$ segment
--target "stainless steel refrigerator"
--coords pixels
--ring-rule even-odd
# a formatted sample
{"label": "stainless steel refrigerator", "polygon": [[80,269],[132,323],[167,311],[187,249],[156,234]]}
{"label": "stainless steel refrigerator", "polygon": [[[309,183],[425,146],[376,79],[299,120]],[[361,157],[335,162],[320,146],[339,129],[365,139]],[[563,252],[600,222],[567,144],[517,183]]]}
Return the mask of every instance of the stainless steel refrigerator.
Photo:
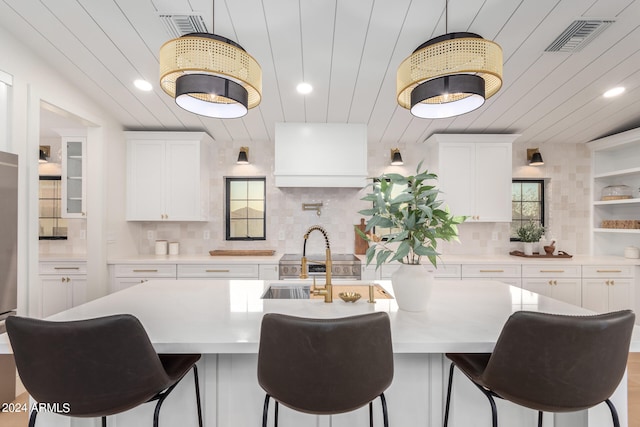
{"label": "stainless steel refrigerator", "polygon": [[[17,307],[17,250],[18,204],[18,155],[0,152],[0,333],[5,333],[5,318],[14,313]],[[0,405],[14,401],[16,389],[16,373],[15,364],[12,355],[0,355]]]}
{"label": "stainless steel refrigerator", "polygon": [[18,244],[17,239],[18,217],[18,156],[10,153],[0,152],[0,333],[2,329],[5,318],[14,313],[17,307],[17,250]]}

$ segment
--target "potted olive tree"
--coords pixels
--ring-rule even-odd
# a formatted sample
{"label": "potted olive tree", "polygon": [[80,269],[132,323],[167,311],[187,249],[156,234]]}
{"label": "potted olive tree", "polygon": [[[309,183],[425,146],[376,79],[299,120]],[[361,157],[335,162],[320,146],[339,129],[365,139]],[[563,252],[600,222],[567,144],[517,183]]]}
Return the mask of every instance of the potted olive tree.
{"label": "potted olive tree", "polygon": [[524,254],[529,256],[533,254],[533,244],[538,242],[544,233],[545,229],[542,225],[532,220],[529,221],[517,229],[517,234],[520,239],[524,244]]}
{"label": "potted olive tree", "polygon": [[[453,216],[438,197],[440,191],[431,183],[437,179],[436,175],[425,170],[421,172],[422,161],[418,166],[415,176],[405,176],[395,173],[383,174],[371,184],[372,191],[361,199],[373,203],[371,208],[362,210],[358,213],[369,217],[364,231],[355,229],[370,245],[366,253],[367,266],[375,260],[377,268],[385,262],[397,261],[403,264],[392,276],[392,286],[399,308],[410,311],[421,311],[426,309],[433,273],[421,264],[425,258],[437,269],[437,245],[439,240],[447,241],[458,240],[458,231],[457,226],[467,218],[462,216]],[[384,234],[373,237],[374,227],[385,230]]]}

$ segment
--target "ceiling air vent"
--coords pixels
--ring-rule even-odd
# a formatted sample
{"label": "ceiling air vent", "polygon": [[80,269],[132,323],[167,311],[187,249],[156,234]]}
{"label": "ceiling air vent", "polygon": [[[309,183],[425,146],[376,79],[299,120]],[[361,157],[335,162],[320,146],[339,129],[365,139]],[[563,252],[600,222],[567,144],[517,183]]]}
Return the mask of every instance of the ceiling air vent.
{"label": "ceiling air vent", "polygon": [[545,50],[547,52],[579,52],[598,35],[614,22],[614,20],[597,20],[577,20],[571,23]]}
{"label": "ceiling air vent", "polygon": [[189,33],[198,32],[202,32],[206,33],[207,31],[206,25],[202,16],[198,14],[160,14],[159,17],[170,36],[176,38]]}

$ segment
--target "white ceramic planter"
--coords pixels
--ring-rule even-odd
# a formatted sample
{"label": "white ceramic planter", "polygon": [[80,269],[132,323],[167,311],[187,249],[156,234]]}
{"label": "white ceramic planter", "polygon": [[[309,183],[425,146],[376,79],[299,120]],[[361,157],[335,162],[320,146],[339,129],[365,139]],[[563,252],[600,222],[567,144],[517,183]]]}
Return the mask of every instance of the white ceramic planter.
{"label": "white ceramic planter", "polygon": [[427,308],[431,293],[432,284],[434,279],[434,273],[431,266],[423,265],[418,265],[402,264],[392,275],[391,279],[394,296],[400,310],[416,312],[425,311]]}
{"label": "white ceramic planter", "polygon": [[534,242],[524,242],[523,245],[524,245],[524,249],[523,251],[525,255],[533,255],[533,252]]}

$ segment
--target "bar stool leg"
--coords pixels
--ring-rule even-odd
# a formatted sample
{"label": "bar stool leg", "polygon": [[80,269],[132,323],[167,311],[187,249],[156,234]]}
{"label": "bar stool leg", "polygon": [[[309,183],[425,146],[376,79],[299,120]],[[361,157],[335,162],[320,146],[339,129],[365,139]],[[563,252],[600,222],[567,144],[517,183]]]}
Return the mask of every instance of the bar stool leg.
{"label": "bar stool leg", "polygon": [[454,363],[451,363],[449,371],[449,375],[447,391],[445,410],[444,421],[444,427],[448,427],[448,422],[450,406],[451,394],[452,388],[452,384],[454,368],[455,367]]}
{"label": "bar stool leg", "polygon": [[388,416],[388,412],[387,410],[386,399],[383,392],[380,396],[380,398],[382,403],[383,417],[383,421],[384,427],[389,427]]}
{"label": "bar stool leg", "polygon": [[[198,370],[196,365],[194,363],[193,368],[194,378],[196,397],[197,408],[198,418],[199,427],[203,427],[203,423],[201,403],[200,394],[199,381]],[[106,427],[106,424],[105,426],[102,427]]]}
{"label": "bar stool leg", "polygon": [[617,411],[613,403],[608,399],[606,399],[605,402],[609,408],[611,412],[614,427],[620,427],[619,417],[618,416]]}
{"label": "bar stool leg", "polygon": [[36,418],[38,413],[37,410],[32,410],[29,421],[28,427],[35,427]]}
{"label": "bar stool leg", "polygon": [[263,412],[262,427],[267,427],[268,411],[269,402],[270,396],[267,394],[266,394],[264,403],[263,408]]}

